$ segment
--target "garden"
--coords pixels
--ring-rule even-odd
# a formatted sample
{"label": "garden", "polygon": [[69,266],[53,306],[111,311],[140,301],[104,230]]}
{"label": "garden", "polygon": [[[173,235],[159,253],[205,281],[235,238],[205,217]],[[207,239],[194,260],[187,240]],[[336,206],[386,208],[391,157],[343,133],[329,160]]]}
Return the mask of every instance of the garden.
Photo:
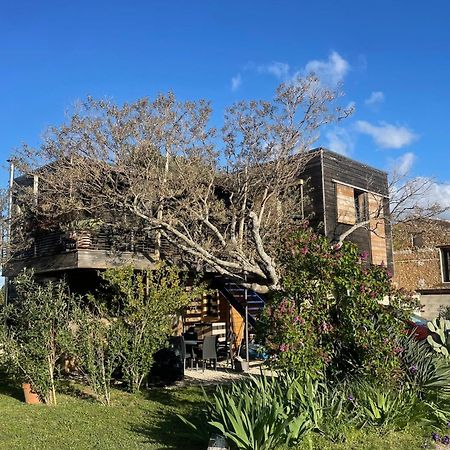
{"label": "garden", "polygon": [[[413,296],[394,287],[388,270],[382,266],[371,266],[352,243],[334,244],[305,226],[284,238],[277,257],[282,270],[281,289],[269,293],[257,331],[257,339],[269,357],[266,364],[271,371],[262,370],[260,375],[243,377],[241,381],[206,388],[181,386],[156,387],[148,383],[155,352],[165,346],[167,337],[171,335],[175,315],[205,288],[201,283],[191,281],[189,290],[182,272],[174,266],[163,265],[153,272],[136,272],[128,267],[102,272],[103,290],[80,298],[72,295],[63,281],[40,284],[32,272],[23,272],[15,281],[16,298],[2,309],[0,401],[0,448],[207,448],[210,436],[221,435],[229,448],[253,450],[293,448],[379,449],[450,448],[450,392],[449,321],[442,317],[428,323],[429,336],[421,342],[405,324],[419,305]],[[39,401],[39,405],[29,406],[23,402],[22,384],[29,399]]]}

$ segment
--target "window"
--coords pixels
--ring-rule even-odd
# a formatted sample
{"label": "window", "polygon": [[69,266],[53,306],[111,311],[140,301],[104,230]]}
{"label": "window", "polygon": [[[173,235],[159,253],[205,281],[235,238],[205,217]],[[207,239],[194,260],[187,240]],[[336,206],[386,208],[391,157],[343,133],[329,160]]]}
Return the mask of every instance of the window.
{"label": "window", "polygon": [[365,192],[354,189],[354,197],[355,213],[355,217],[356,223],[365,222],[368,218],[367,192]]}
{"label": "window", "polygon": [[445,284],[446,283],[450,282],[450,248],[442,248],[440,249],[441,255],[441,260],[442,280]]}
{"label": "window", "polygon": [[411,242],[413,247],[416,248],[422,248],[424,245],[424,239],[423,234],[422,232],[418,232],[416,233],[412,233],[411,238]]}
{"label": "window", "polygon": [[368,220],[368,193],[362,190],[345,185],[337,183],[336,186],[337,212],[337,219],[339,223],[342,223],[352,225]]}

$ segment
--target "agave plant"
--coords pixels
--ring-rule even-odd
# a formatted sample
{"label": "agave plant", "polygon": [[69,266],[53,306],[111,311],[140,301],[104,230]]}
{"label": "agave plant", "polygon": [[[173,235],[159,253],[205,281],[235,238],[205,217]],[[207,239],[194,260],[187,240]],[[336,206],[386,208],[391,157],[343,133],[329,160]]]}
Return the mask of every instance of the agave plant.
{"label": "agave plant", "polygon": [[450,340],[450,320],[442,319],[435,319],[427,323],[427,328],[434,334],[427,337],[427,341],[435,352],[449,358]]}

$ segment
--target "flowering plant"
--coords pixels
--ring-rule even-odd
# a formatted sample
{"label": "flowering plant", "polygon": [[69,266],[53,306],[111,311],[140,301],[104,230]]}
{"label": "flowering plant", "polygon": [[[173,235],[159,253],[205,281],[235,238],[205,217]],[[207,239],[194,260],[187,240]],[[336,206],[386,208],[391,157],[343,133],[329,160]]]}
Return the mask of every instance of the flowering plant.
{"label": "flowering plant", "polygon": [[385,267],[370,265],[367,260],[368,254],[360,254],[354,244],[346,242],[341,245],[335,245],[305,226],[285,239],[279,257],[283,270],[282,289],[271,296],[263,314],[260,334],[268,351],[279,367],[314,373],[330,370],[342,373],[357,370],[376,376],[395,376],[399,371],[399,360],[396,339],[404,330],[404,322],[418,306],[417,300],[407,293],[397,289],[391,284],[391,275]]}

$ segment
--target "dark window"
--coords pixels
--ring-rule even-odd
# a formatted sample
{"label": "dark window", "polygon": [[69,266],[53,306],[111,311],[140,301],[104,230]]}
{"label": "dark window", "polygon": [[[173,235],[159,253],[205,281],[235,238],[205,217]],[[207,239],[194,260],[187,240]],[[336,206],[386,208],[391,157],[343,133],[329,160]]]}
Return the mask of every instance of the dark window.
{"label": "dark window", "polygon": [[450,282],[450,248],[442,248],[441,251],[442,272],[442,276],[443,282]]}
{"label": "dark window", "polygon": [[421,232],[417,233],[413,233],[411,236],[411,238],[412,246],[415,248],[421,248],[424,246],[424,242],[423,233]]}
{"label": "dark window", "polygon": [[368,197],[366,192],[354,189],[354,197],[355,213],[355,217],[356,223],[364,222],[364,221],[368,220]]}

